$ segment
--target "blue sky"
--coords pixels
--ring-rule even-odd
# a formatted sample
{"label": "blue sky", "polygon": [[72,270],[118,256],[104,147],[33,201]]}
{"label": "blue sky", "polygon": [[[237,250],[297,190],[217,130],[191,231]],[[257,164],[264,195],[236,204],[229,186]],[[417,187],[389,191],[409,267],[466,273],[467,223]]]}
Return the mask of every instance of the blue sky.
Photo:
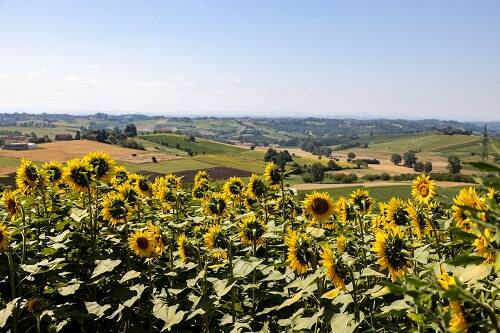
{"label": "blue sky", "polygon": [[471,120],[500,120],[500,1],[252,1],[166,0],[162,1],[18,0],[0,0],[0,111],[55,112],[91,113],[97,111],[114,113],[135,112],[178,115],[338,116],[375,117],[443,118]]}

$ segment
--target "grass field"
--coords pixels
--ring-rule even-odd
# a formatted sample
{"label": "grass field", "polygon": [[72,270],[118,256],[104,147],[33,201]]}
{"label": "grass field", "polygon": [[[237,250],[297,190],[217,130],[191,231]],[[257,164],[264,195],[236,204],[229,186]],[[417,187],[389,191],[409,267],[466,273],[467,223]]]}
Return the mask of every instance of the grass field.
{"label": "grass field", "polygon": [[9,127],[0,127],[0,130],[7,131],[16,131],[20,132],[24,134],[28,134],[35,133],[39,137],[43,137],[44,135],[48,135],[50,139],[54,139],[55,134],[64,134],[68,133],[74,135],[78,129],[78,128],[67,126],[45,127],[30,127],[14,126]]}
{"label": "grass field", "polygon": [[197,154],[213,154],[236,153],[244,151],[243,148],[233,146],[213,141],[196,138],[196,141],[190,141],[185,135],[171,134],[165,134],[150,134],[141,136],[140,138],[159,144],[168,144],[168,147],[174,148],[177,147],[182,150],[190,150]]}
{"label": "grass field", "polygon": [[[411,195],[411,187],[408,185],[396,186],[384,186],[369,188],[368,190],[370,194],[374,197],[376,201],[386,201],[393,197],[398,197],[402,199],[408,199]],[[449,203],[451,202],[453,198],[459,191],[463,187],[459,186],[453,186],[455,187],[438,188],[437,192],[439,196],[438,195],[438,200]],[[320,191],[327,192],[335,198],[342,196],[349,196],[355,189],[359,188],[363,188],[363,186],[356,187],[345,187],[326,189]],[[313,191],[299,191],[299,194],[306,195],[304,194],[308,193]]]}

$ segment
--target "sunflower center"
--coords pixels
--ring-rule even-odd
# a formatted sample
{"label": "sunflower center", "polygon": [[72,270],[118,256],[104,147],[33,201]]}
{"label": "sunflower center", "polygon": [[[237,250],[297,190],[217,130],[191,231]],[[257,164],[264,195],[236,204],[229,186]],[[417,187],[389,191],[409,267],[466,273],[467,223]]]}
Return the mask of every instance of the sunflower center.
{"label": "sunflower center", "polygon": [[306,242],[299,242],[297,245],[296,256],[298,262],[304,265],[306,265],[312,261],[312,255],[310,251],[309,250],[309,244]]}
{"label": "sunflower center", "polygon": [[250,223],[249,223],[245,229],[245,235],[249,240],[256,241],[260,239],[264,233],[264,231],[261,224],[255,221],[254,221]]}
{"label": "sunflower center", "polygon": [[149,183],[146,179],[140,179],[138,183],[138,186],[141,191],[145,192],[149,191],[150,188]]}
{"label": "sunflower center", "polygon": [[254,183],[252,189],[253,194],[258,197],[263,196],[265,193],[265,184],[259,179],[257,179]]}
{"label": "sunflower center", "polygon": [[113,218],[118,219],[123,218],[126,216],[127,212],[125,205],[125,203],[121,200],[115,200],[112,204],[110,208],[110,212],[113,217]]}
{"label": "sunflower center", "polygon": [[25,173],[27,178],[31,181],[36,181],[38,177],[38,171],[36,167],[32,165],[28,165],[26,168],[26,172]]}
{"label": "sunflower center", "polygon": [[87,171],[84,167],[77,167],[71,171],[71,178],[77,185],[82,186],[88,186],[89,184],[89,179]]}
{"label": "sunflower center", "polygon": [[209,208],[212,214],[221,215],[224,211],[226,207],[226,202],[222,199],[213,199],[210,203]]}
{"label": "sunflower center", "polygon": [[394,215],[394,220],[397,225],[404,225],[407,223],[408,219],[408,215],[407,211],[402,207],[399,207],[396,211]]}
{"label": "sunflower center", "polygon": [[60,169],[55,167],[53,167],[48,170],[50,174],[50,180],[53,181],[58,181],[61,177],[62,173]]}
{"label": "sunflower center", "polygon": [[109,162],[102,158],[95,158],[90,161],[90,163],[94,169],[95,175],[99,178],[103,177],[109,170],[110,169]]}
{"label": "sunflower center", "polygon": [[272,170],[271,170],[269,174],[271,179],[272,183],[275,184],[279,183],[281,180],[281,175],[278,169],[276,168]]}
{"label": "sunflower center", "polygon": [[136,241],[138,248],[140,248],[142,250],[146,250],[149,246],[149,240],[145,237],[138,237]]}
{"label": "sunflower center", "polygon": [[115,178],[116,176],[117,183],[120,184],[121,184],[128,178],[126,173],[121,171],[119,172],[117,172]]}
{"label": "sunflower center", "polygon": [[313,211],[318,214],[325,214],[329,209],[329,204],[327,200],[323,198],[314,198],[311,206]]}
{"label": "sunflower center", "polygon": [[420,186],[419,191],[421,196],[425,198],[426,197],[429,195],[429,189],[428,185],[424,184]]}
{"label": "sunflower center", "polygon": [[237,183],[231,183],[229,187],[230,192],[234,195],[240,194],[242,188],[241,184]]}
{"label": "sunflower center", "polygon": [[387,240],[386,249],[386,256],[391,266],[392,267],[398,269],[404,268],[406,265],[406,259],[402,251],[406,248],[402,239],[398,237],[391,237]]}

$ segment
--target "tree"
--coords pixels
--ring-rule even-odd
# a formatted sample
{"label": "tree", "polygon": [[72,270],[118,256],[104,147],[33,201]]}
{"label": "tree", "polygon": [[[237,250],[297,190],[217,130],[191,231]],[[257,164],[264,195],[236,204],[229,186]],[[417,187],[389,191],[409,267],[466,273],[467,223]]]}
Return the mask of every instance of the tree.
{"label": "tree", "polygon": [[430,173],[431,172],[433,167],[432,168],[432,163],[428,161],[429,162],[425,162],[423,167],[423,171],[426,173]]}
{"label": "tree", "polygon": [[393,153],[391,157],[391,161],[394,165],[398,165],[400,164],[402,160],[402,156],[401,155],[397,153]]}
{"label": "tree", "polygon": [[354,152],[349,152],[347,156],[348,156],[348,158],[352,160],[353,159],[357,156],[356,155]]}
{"label": "tree", "polygon": [[460,159],[456,156],[452,156],[448,157],[448,165],[447,167],[450,173],[454,174],[459,173],[462,167]]}
{"label": "tree", "polygon": [[403,165],[407,167],[412,168],[416,162],[417,160],[417,158],[415,152],[411,151],[407,151],[409,152],[405,152],[403,156]]}
{"label": "tree", "polygon": [[342,167],[337,164],[335,160],[331,159],[330,159],[327,166],[329,170],[336,171],[342,170]]}
{"label": "tree", "polygon": [[133,124],[128,124],[125,129],[124,131],[124,135],[129,137],[133,137],[137,136],[137,130],[135,125]]}
{"label": "tree", "polygon": [[190,135],[189,137],[189,141],[195,142],[196,140],[195,136],[194,135]]}
{"label": "tree", "polygon": [[311,175],[314,182],[316,182],[323,181],[324,179],[325,170],[324,166],[320,163],[313,163],[311,167]]}
{"label": "tree", "polygon": [[81,135],[80,131],[77,131],[74,138],[76,140],[80,140],[81,139]]}
{"label": "tree", "polygon": [[414,169],[414,171],[418,172],[422,172],[424,168],[424,164],[421,162],[415,162],[413,167]]}

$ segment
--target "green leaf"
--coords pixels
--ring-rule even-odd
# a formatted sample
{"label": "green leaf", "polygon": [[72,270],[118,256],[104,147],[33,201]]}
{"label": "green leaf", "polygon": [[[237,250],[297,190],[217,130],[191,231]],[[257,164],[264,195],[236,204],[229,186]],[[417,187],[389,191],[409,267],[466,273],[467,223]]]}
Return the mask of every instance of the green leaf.
{"label": "green leaf", "polygon": [[424,324],[425,322],[422,316],[422,315],[412,312],[407,313],[407,315],[410,319],[419,324]]}
{"label": "green leaf", "polygon": [[136,292],[136,296],[134,296],[129,299],[125,302],[122,304],[127,307],[131,307],[137,300],[139,300],[143,292],[146,288],[143,284],[138,284],[131,287],[130,288],[131,291],[135,291]]}
{"label": "green leaf", "polygon": [[116,260],[106,259],[104,260],[96,260],[97,265],[94,270],[92,275],[91,278],[94,278],[101,274],[108,272],[110,272],[121,263],[121,260]]}
{"label": "green leaf", "polygon": [[354,331],[359,324],[355,322],[354,318],[354,314],[341,313],[333,315],[330,321],[331,332],[335,332],[350,333],[354,332]]}
{"label": "green leaf", "polygon": [[458,256],[452,259],[446,260],[445,262],[451,265],[455,266],[459,266],[476,265],[480,264],[484,261],[483,257],[472,255],[468,255],[470,256]]}
{"label": "green leaf", "polygon": [[259,264],[263,262],[263,260],[254,260],[249,262],[244,260],[235,260],[233,271],[234,277],[238,278],[242,278],[246,276],[252,272]]}
{"label": "green leaf", "polygon": [[479,281],[487,277],[491,273],[492,267],[489,265],[469,265],[462,269],[457,269],[456,275],[461,282],[467,284],[474,284]]}
{"label": "green leaf", "polygon": [[301,291],[297,293],[292,297],[286,300],[280,305],[278,306],[277,310],[284,308],[293,304],[300,300],[303,294],[303,292]]}
{"label": "green leaf", "polygon": [[77,283],[75,284],[74,284],[63,287],[58,288],[58,292],[63,296],[71,295],[75,293],[80,287],[80,285],[81,284]]}
{"label": "green leaf", "polygon": [[139,277],[141,274],[141,273],[134,270],[130,270],[120,279],[119,283],[123,283],[132,279]]}
{"label": "green leaf", "polygon": [[86,209],[81,209],[74,207],[70,209],[70,217],[77,222],[80,222],[81,220],[89,215]]}
{"label": "green leaf", "polygon": [[161,331],[169,330],[175,325],[182,321],[186,312],[181,310],[177,312],[178,304],[171,306],[164,302],[159,298],[154,298],[153,301],[154,306],[153,307],[153,315],[157,318],[164,321],[165,323]]}
{"label": "green leaf", "polygon": [[0,328],[5,326],[6,323],[8,319],[11,315],[13,310],[16,306],[16,304],[19,300],[21,298],[16,298],[11,301],[12,302],[7,303],[6,307],[0,311]]}
{"label": "green leaf", "polygon": [[391,305],[381,307],[382,313],[382,314],[386,314],[390,312],[394,311],[398,312],[399,311],[410,309],[411,307],[406,301],[406,299],[400,299],[402,300],[397,300],[390,304]]}
{"label": "green leaf", "polygon": [[85,306],[89,314],[92,314],[100,318],[104,315],[105,311],[111,308],[111,305],[107,304],[101,306],[101,305],[96,302],[85,302]]}

